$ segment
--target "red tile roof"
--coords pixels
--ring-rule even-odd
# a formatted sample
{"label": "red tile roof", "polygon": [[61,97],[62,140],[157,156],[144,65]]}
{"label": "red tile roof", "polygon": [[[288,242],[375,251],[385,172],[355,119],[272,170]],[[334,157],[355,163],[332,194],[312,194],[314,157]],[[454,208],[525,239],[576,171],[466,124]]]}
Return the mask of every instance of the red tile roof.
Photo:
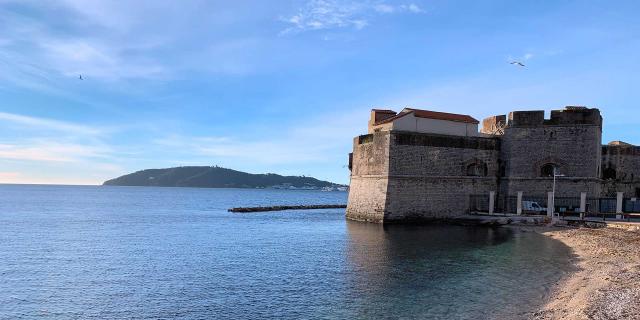
{"label": "red tile roof", "polygon": [[477,124],[480,122],[469,115],[455,114],[425,110],[406,108],[404,110],[395,116],[391,117],[375,123],[377,125],[379,124],[391,122],[408,114],[413,113],[415,117],[432,119],[450,121]]}

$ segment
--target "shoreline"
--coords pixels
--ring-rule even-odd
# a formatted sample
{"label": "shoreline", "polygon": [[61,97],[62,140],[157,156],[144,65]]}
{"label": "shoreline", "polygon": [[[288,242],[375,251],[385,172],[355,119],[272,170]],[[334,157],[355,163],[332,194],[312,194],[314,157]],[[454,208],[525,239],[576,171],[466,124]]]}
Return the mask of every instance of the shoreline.
{"label": "shoreline", "polygon": [[551,319],[640,319],[640,232],[636,232],[608,227],[599,228],[571,227],[541,227],[521,227],[522,230],[534,231],[562,242],[573,250],[576,270],[551,288],[550,294],[539,310],[533,314],[532,319],[542,320]]}

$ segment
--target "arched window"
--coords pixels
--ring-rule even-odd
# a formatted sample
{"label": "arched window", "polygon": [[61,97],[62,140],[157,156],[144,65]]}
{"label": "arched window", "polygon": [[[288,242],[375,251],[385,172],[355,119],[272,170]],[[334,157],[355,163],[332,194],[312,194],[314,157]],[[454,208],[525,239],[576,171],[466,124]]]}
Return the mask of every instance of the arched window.
{"label": "arched window", "polygon": [[616,171],[615,169],[611,167],[608,167],[603,170],[603,179],[608,180],[612,180],[616,179]]}
{"label": "arched window", "polygon": [[473,163],[469,165],[468,165],[466,169],[466,172],[467,176],[487,176],[488,171],[487,166],[486,164],[482,163]]}
{"label": "arched window", "polygon": [[543,177],[553,177],[556,172],[558,166],[552,163],[546,163],[548,164],[544,164],[541,168],[541,171],[540,176]]}

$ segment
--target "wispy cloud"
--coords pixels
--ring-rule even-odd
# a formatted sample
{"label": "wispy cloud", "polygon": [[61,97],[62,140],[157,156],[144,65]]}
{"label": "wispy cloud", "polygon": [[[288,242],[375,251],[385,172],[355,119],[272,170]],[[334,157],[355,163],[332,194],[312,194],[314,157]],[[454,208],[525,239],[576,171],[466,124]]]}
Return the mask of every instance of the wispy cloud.
{"label": "wispy cloud", "polygon": [[292,139],[277,140],[273,139],[266,140],[258,139],[248,141],[240,138],[222,137],[184,136],[175,135],[161,139],[158,139],[153,142],[162,147],[170,147],[181,148],[180,152],[184,152],[187,157],[205,157],[225,163],[235,162],[238,163],[250,163],[268,165],[280,164],[303,163],[316,163],[324,159],[323,155],[326,150],[322,144],[305,147],[302,143],[297,143]]}
{"label": "wispy cloud", "polygon": [[8,122],[36,129],[51,130],[80,135],[91,135],[91,136],[103,134],[105,130],[97,128],[81,125],[73,123],[45,118],[34,117],[4,112],[0,112],[0,122]]}
{"label": "wispy cloud", "polygon": [[394,13],[401,12],[422,13],[426,12],[422,8],[417,5],[413,3],[408,4],[396,5],[396,6],[384,3],[380,3],[373,5],[373,9],[378,12],[383,13]]}
{"label": "wispy cloud", "polygon": [[0,144],[0,159],[22,160],[48,162],[75,162],[80,159],[100,157],[105,156],[105,152],[102,148],[78,144],[52,142],[48,142],[22,143],[20,145],[12,144]]}
{"label": "wispy cloud", "polygon": [[[230,22],[216,16],[211,9],[215,4],[204,4],[197,0],[177,3],[157,1],[144,1],[126,2],[98,0],[94,1],[56,0],[47,2],[3,0],[0,4],[0,51],[0,81],[40,91],[54,92],[66,82],[60,83],[60,79],[74,80],[81,74],[92,83],[107,81],[127,83],[136,80],[163,81],[179,78],[188,71],[203,70],[202,66],[209,66],[213,58],[201,54],[196,62],[191,61],[194,53],[205,51],[208,47],[226,43],[230,38],[208,38],[208,32],[194,32],[193,21],[202,21],[200,28],[204,30],[213,25]],[[226,73],[227,69],[204,69],[213,73]],[[184,38],[200,38],[195,46]],[[220,66],[227,61],[219,61]],[[55,18],[49,17],[55,12]]]}
{"label": "wispy cloud", "polygon": [[[369,110],[365,108],[354,111],[330,113],[322,116],[317,116],[304,122],[291,126],[283,126],[263,135],[255,135],[247,137],[229,136],[208,137],[184,135],[170,135],[163,138],[154,140],[154,144],[164,150],[179,150],[187,158],[199,156],[219,164],[228,164],[242,167],[251,166],[298,165],[311,166],[336,164],[341,165],[345,163],[345,156],[350,148],[350,138],[366,129],[366,117]],[[173,154],[166,156],[175,158],[180,155]]]}
{"label": "wispy cloud", "polygon": [[92,163],[98,164],[111,162],[114,158],[114,150],[105,142],[115,130],[47,118],[29,116],[4,112],[0,112],[0,160],[25,162],[46,163]]}
{"label": "wispy cloud", "polygon": [[[8,5],[0,4],[0,14],[3,18],[0,34],[0,45],[3,49],[0,55],[0,79],[12,84],[50,93],[54,93],[61,85],[57,80],[65,78],[75,79],[80,73],[90,80],[104,80],[109,81],[135,79],[165,79],[168,72],[162,63],[153,56],[140,54],[143,50],[147,52],[159,43],[158,37],[141,32],[137,34],[136,41],[132,40],[130,29],[140,6],[120,7],[117,2],[64,0],[45,3],[9,1]],[[21,7],[33,12],[55,10],[57,17],[55,25],[48,19],[37,19],[22,13]]]}
{"label": "wispy cloud", "polygon": [[52,67],[59,73],[68,77],[75,77],[82,73],[86,79],[96,78],[106,80],[133,79],[161,79],[166,78],[168,72],[162,64],[153,61],[136,59],[128,56],[126,52],[135,48],[124,46],[115,46],[111,43],[101,43],[79,38],[81,39],[42,39],[41,47]]}
{"label": "wispy cloud", "polygon": [[421,13],[425,11],[413,3],[398,5],[393,5],[380,1],[359,1],[337,0],[310,0],[293,15],[282,17],[280,20],[290,25],[282,31],[281,34],[289,34],[312,30],[323,30],[341,28],[352,28],[358,30],[368,26],[375,15],[406,12],[415,13]]}

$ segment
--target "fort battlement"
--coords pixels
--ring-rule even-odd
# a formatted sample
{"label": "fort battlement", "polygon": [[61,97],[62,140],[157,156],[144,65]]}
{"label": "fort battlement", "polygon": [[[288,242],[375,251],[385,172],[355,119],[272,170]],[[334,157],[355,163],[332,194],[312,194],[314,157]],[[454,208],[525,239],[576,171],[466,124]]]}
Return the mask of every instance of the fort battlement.
{"label": "fort battlement", "polygon": [[563,125],[591,125],[602,126],[602,119],[598,109],[592,108],[569,106],[562,110],[552,110],[549,119],[545,119],[545,110],[525,111],[515,111],[511,112],[507,115],[499,115],[488,117],[483,120],[483,126],[482,130],[486,132],[492,132],[491,128],[501,124],[504,127],[542,126]]}
{"label": "fort battlement", "polygon": [[558,171],[565,176],[558,179],[558,196],[575,197],[585,192],[592,198],[614,191],[640,195],[640,148],[623,143],[607,146],[601,145],[602,119],[598,109],[581,107],[568,107],[562,110],[551,111],[549,119],[545,119],[545,111],[518,111],[486,118],[482,121],[482,128],[478,130],[478,121],[469,116],[407,108],[397,113],[390,110],[373,109],[369,122],[369,134],[355,137],[353,152],[350,156],[351,182],[346,216],[351,219],[385,223],[446,218],[466,214],[470,209],[470,195],[494,193],[496,197],[511,197],[521,192],[543,197],[551,190],[552,175]]}

